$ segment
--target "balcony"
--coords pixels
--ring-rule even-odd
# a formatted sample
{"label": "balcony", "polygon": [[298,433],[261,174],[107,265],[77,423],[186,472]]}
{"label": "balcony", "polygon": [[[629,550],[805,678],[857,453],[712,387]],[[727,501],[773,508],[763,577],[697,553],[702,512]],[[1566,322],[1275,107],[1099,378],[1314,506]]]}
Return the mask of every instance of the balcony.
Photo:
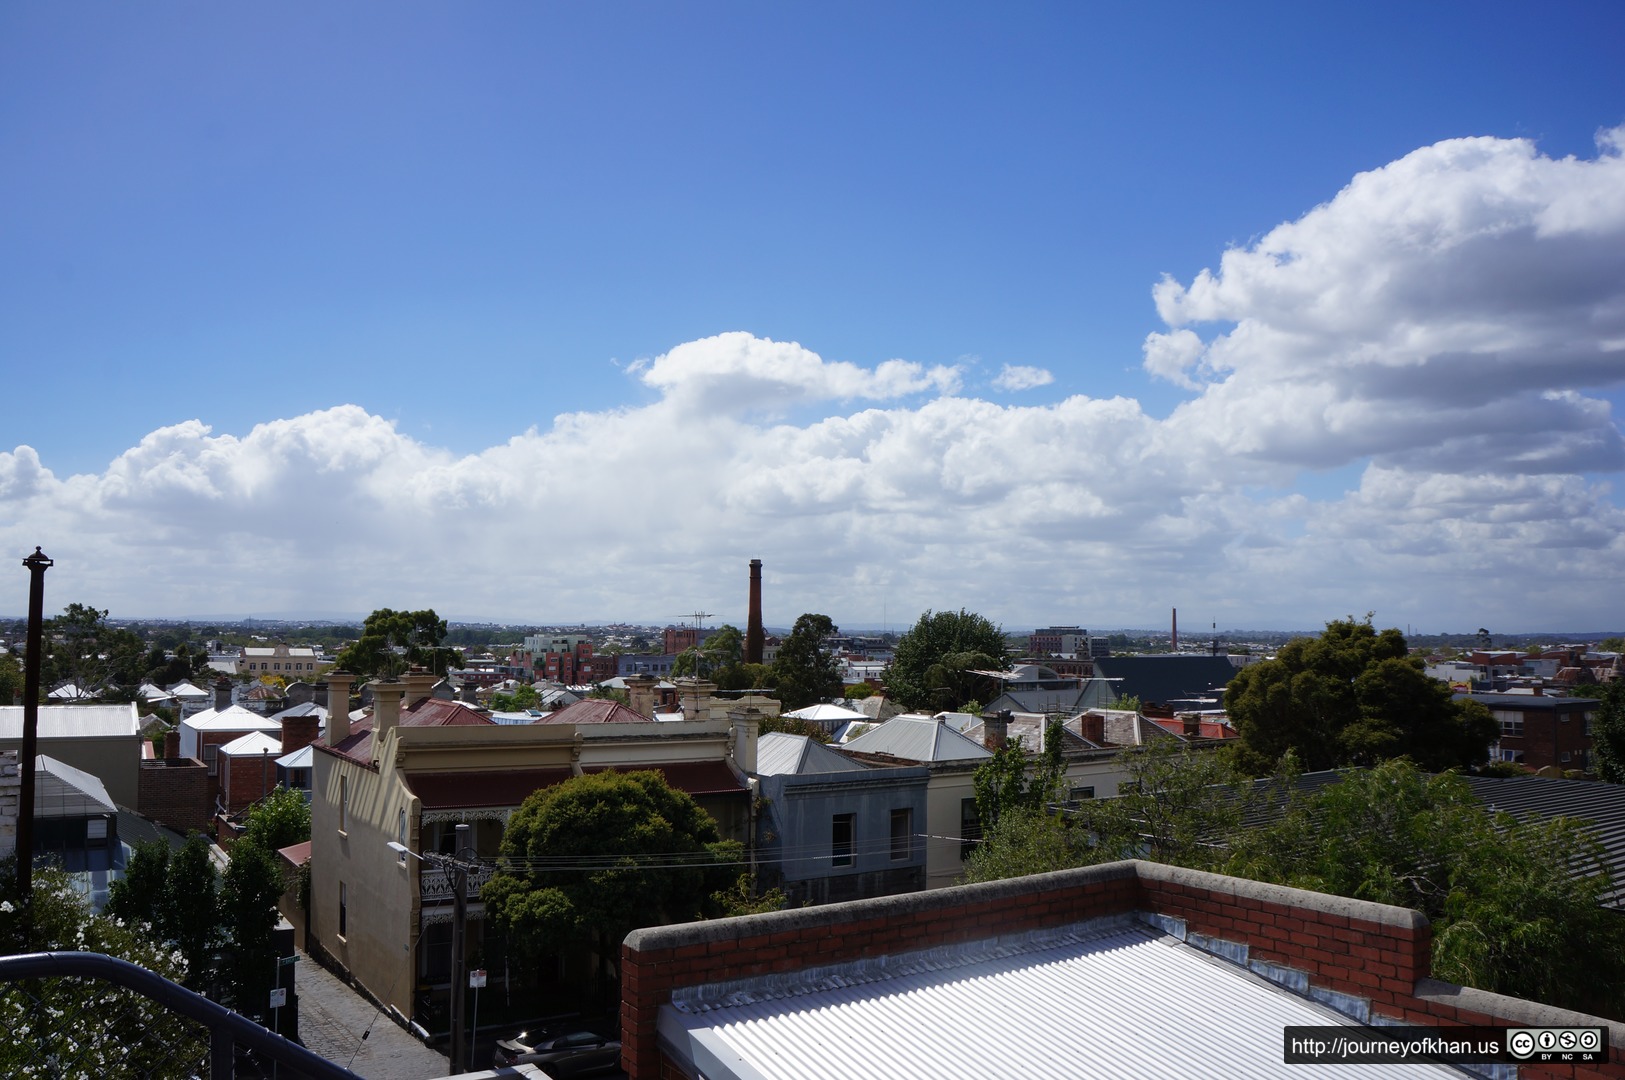
{"label": "balcony", "polygon": [[[423,903],[450,903],[454,900],[455,872],[439,867],[426,864],[420,867],[420,895]],[[482,866],[468,872],[468,895],[472,904],[478,900],[480,889],[495,873],[495,867]]]}

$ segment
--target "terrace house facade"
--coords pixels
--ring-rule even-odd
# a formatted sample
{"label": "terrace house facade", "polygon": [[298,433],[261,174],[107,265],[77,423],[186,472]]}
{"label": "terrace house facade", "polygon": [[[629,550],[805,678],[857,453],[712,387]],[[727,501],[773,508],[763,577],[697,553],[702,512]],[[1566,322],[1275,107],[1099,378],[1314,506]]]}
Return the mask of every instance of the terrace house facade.
{"label": "terrace house facade", "polygon": [[[578,775],[607,770],[655,769],[712,813],[724,835],[746,841],[750,831],[751,799],[746,775],[754,769],[758,714],[748,709],[659,722],[608,701],[585,701],[527,724],[498,724],[477,708],[428,696],[434,677],[414,671],[399,681],[373,682],[371,715],[350,721],[348,703],[352,676],[329,673],[329,738],[313,747],[310,940],[384,1004],[436,1031],[449,987],[454,896],[450,874],[387,847],[393,841],[413,852],[453,854],[456,825],[467,822],[477,858],[494,862],[508,820],[531,793]],[[495,870],[486,868],[470,876],[467,949],[481,956],[495,987],[506,979],[505,943],[487,929],[479,889]],[[531,973],[540,984],[561,977],[563,960],[555,971]]]}

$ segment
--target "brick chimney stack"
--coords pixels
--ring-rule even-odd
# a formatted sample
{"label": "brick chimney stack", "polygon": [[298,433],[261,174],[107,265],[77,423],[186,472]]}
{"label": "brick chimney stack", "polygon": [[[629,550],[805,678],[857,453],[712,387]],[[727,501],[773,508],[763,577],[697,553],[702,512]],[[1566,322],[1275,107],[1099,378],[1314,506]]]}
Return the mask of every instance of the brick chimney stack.
{"label": "brick chimney stack", "polygon": [[629,697],[629,707],[635,712],[643,716],[652,718],[656,701],[657,681],[654,676],[645,673],[626,676],[625,680]]}
{"label": "brick chimney stack", "polygon": [[1080,719],[1080,733],[1083,738],[1097,745],[1105,745],[1105,716],[1097,712],[1089,712],[1082,715]]}
{"label": "brick chimney stack", "polygon": [[214,684],[214,699],[213,706],[216,712],[222,712],[231,707],[232,701],[232,680],[223,675]]}
{"label": "brick chimney stack", "polygon": [[406,690],[405,703],[408,707],[429,697],[438,678],[433,674],[420,666],[414,664],[403,677]]}
{"label": "brick chimney stack", "polygon": [[987,749],[996,752],[1004,748],[1008,741],[1008,732],[1011,712],[1007,710],[994,714],[984,714],[982,718],[984,729],[984,745]]}
{"label": "brick chimney stack", "polygon": [[315,714],[293,717],[285,717],[282,721],[280,756],[296,751],[316,742],[319,736],[320,720]]}
{"label": "brick chimney stack", "polygon": [[747,631],[744,646],[744,663],[762,664],[765,648],[765,631],[762,614],[761,577],[762,563],[760,559],[751,559],[750,564],[749,593],[749,605]]}
{"label": "brick chimney stack", "polygon": [[328,671],[326,678],[328,690],[328,745],[337,745],[350,737],[350,691],[355,679],[354,674],[337,669]]}
{"label": "brick chimney stack", "polygon": [[178,728],[165,732],[163,757],[167,760],[178,760],[180,756],[180,734]]}
{"label": "brick chimney stack", "polygon": [[406,685],[397,679],[373,681],[370,685],[373,701],[373,736],[375,749],[380,748],[384,735],[398,724],[400,716],[401,702],[406,692]]}

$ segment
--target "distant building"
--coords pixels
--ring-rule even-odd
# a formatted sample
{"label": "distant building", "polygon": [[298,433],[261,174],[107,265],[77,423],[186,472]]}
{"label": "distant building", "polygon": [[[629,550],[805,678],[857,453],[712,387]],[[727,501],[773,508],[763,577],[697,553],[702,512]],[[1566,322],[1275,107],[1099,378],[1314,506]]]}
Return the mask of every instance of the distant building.
{"label": "distant building", "polygon": [[291,681],[296,678],[310,678],[315,675],[321,662],[321,655],[315,648],[306,646],[291,646],[280,642],[270,647],[250,646],[242,647],[237,658],[236,674],[253,676],[278,675]]}
{"label": "distant building", "polygon": [[1491,747],[1492,760],[1520,763],[1532,770],[1552,766],[1565,770],[1584,770],[1590,768],[1592,743],[1590,727],[1594,712],[1602,703],[1592,698],[1557,697],[1541,693],[1538,687],[1534,693],[1495,693],[1491,692],[1457,693],[1454,698],[1475,701],[1487,707],[1500,726],[1499,740]]}
{"label": "distant building", "polygon": [[1075,656],[1081,653],[1088,655],[1088,633],[1083,628],[1075,626],[1054,626],[1034,630],[1029,636],[1028,650],[1035,656]]}

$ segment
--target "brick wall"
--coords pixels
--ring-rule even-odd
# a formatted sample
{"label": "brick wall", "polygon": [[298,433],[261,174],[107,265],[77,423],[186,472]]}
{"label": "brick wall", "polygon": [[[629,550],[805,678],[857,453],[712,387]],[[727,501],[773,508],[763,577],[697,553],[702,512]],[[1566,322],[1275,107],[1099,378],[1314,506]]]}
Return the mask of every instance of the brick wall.
{"label": "brick wall", "polygon": [[221,754],[218,759],[221,771],[220,780],[227,814],[236,814],[261,798],[276,785],[276,768],[272,755],[240,755],[228,756]]}
{"label": "brick wall", "polygon": [[[1274,965],[1283,981],[1342,995],[1352,1012],[1430,1026],[1458,1024],[1536,1026],[1605,1023],[1597,1018],[1431,980],[1431,926],[1421,913],[1400,908],[1142,862],[1122,862],[1045,875],[739,918],[635,930],[622,949],[622,1064],[634,1080],[681,1076],[657,1046],[658,1013],[675,989],[921,950],[1129,912],[1150,913],[1181,922],[1180,931],[1193,945],[1205,937],[1244,947],[1248,962]],[[1612,1062],[1591,1072],[1523,1067],[1522,1076],[1625,1075],[1625,1028],[1613,1025]]]}
{"label": "brick wall", "polygon": [[202,763],[193,759],[141,760],[138,778],[138,812],[156,822],[183,831],[207,831],[212,810],[209,794],[209,778]]}

